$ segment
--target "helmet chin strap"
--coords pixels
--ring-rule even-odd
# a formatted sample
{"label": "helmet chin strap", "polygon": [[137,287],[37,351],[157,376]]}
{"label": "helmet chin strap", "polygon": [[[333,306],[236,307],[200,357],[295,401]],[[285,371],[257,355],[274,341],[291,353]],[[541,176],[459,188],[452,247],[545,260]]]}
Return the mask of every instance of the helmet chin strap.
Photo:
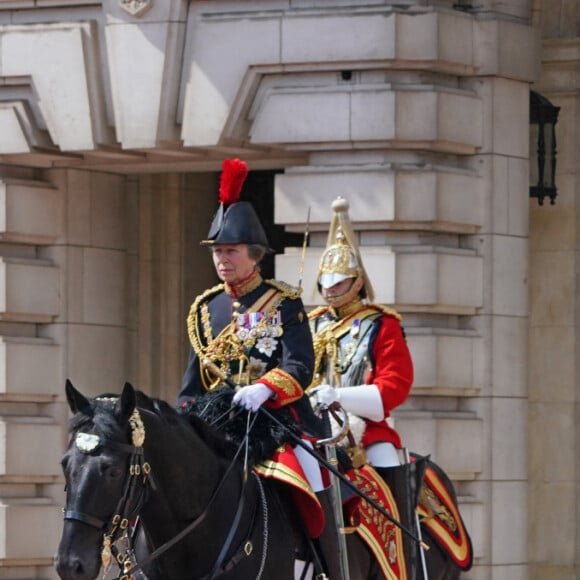
{"label": "helmet chin strap", "polygon": [[345,305],[349,303],[358,297],[361,290],[364,284],[364,280],[360,274],[353,280],[353,281],[348,290],[339,296],[325,297],[325,301],[331,306],[335,308],[338,308]]}

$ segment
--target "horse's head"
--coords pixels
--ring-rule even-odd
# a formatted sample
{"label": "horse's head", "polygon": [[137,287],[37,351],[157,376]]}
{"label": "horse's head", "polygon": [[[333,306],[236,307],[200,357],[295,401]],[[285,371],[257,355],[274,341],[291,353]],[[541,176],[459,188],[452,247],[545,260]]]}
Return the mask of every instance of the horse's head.
{"label": "horse's head", "polygon": [[[134,470],[135,456],[142,455],[144,430],[136,408],[136,391],[127,382],[120,397],[106,396],[89,399],[76,390],[71,382],[67,380],[66,387],[67,400],[73,415],[70,426],[70,441],[62,462],[66,485],[65,523],[56,559],[57,571],[62,579],[73,580],[91,580],[97,577],[101,563],[101,554],[104,536],[119,533],[118,529],[135,508],[137,485],[131,485],[129,470]],[[119,515],[121,521],[114,523],[113,518]]]}

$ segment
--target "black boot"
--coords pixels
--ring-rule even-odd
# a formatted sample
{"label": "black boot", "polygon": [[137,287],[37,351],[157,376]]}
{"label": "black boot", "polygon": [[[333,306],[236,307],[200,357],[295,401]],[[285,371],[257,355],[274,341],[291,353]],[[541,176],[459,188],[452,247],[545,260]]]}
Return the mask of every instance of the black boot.
{"label": "black boot", "polygon": [[324,511],[325,517],[325,525],[322,534],[314,540],[324,572],[330,580],[342,579],[341,564],[341,551],[343,548],[339,539],[341,532],[337,523],[334,510],[332,497],[333,489],[329,488],[315,493]]}
{"label": "black boot", "polygon": [[[399,513],[400,523],[416,537],[418,536],[416,513],[420,489],[422,483],[426,465],[425,458],[399,466],[386,468],[374,467],[388,485],[396,502]],[[402,532],[403,547],[408,578],[412,580],[423,578],[423,574],[420,553],[420,546],[404,532]]]}

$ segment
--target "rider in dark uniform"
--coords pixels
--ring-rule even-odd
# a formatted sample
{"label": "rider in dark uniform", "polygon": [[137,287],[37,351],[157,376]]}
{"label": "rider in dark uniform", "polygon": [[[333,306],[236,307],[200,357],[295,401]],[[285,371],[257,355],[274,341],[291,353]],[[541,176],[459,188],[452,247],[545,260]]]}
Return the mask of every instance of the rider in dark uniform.
{"label": "rider in dark uniform", "polygon": [[313,347],[306,313],[298,289],[276,280],[264,280],[260,273],[259,263],[269,249],[266,234],[250,202],[238,201],[239,191],[232,193],[232,188],[241,188],[247,172],[245,164],[238,160],[225,160],[220,189],[220,206],[215,216],[207,238],[200,244],[210,247],[217,273],[223,282],[207,290],[196,298],[190,309],[187,325],[191,346],[189,358],[177,403],[183,403],[214,388],[224,381],[204,364],[209,361],[236,384],[244,386],[236,395],[234,401],[244,407],[256,411],[263,402],[272,409],[290,405],[294,411],[296,419],[306,432],[315,431],[317,423],[303,388],[311,382],[314,363]]}
{"label": "rider in dark uniform", "polygon": [[[211,248],[214,265],[222,282],[197,296],[190,309],[187,326],[191,349],[178,400],[179,406],[186,406],[189,401],[223,384],[223,375],[241,387],[234,396],[233,403],[255,412],[262,405],[272,409],[288,408],[305,436],[305,443],[312,447],[308,440],[323,436],[320,419],[315,415],[305,390],[312,380],[314,364],[313,344],[307,316],[300,296],[301,290],[275,280],[264,280],[260,273],[259,263],[269,249],[267,237],[251,203],[237,200],[248,170],[245,163],[237,159],[225,160],[220,183],[220,205],[211,225],[207,239],[200,243]],[[316,459],[299,445],[293,452],[320,505],[329,504],[321,471]],[[324,552],[336,554],[333,523],[330,519],[318,539]],[[281,453],[285,458],[291,454]]]}

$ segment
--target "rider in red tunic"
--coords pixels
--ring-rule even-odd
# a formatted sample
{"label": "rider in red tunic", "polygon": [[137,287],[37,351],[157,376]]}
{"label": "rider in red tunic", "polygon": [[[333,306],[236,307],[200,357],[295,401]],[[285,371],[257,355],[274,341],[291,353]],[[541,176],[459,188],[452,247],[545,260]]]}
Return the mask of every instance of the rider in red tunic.
{"label": "rider in red tunic", "polygon": [[[321,258],[317,281],[319,290],[326,304],[316,309],[309,314],[315,349],[315,372],[311,389],[316,393],[318,402],[328,406],[337,401],[349,413],[352,433],[355,439],[356,459],[354,467],[362,467],[369,464],[388,481],[394,473],[404,473],[401,465],[405,460],[400,437],[392,424],[391,411],[407,400],[413,381],[413,365],[398,313],[388,307],[373,303],[373,289],[362,262],[348,213],[349,205],[342,197],[332,203],[334,212],[326,248]],[[392,541],[395,535],[391,534],[386,542],[377,537],[376,554],[380,557],[381,544],[387,543],[391,570],[389,577],[405,578],[405,557],[402,553],[402,540]],[[398,497],[393,485],[392,493],[407,527],[414,514],[405,497]],[[398,477],[405,486],[405,477]]]}
{"label": "rider in red tunic", "polygon": [[316,362],[313,386],[317,386],[317,400],[327,403],[337,400],[345,410],[365,420],[361,443],[373,465],[387,467],[400,464],[398,450],[402,447],[401,440],[390,419],[391,411],[403,403],[409,395],[413,380],[413,363],[400,322],[401,316],[390,308],[372,303],[373,289],[362,262],[348,217],[348,203],[341,197],[332,204],[335,212],[327,247],[321,259],[318,280],[318,287],[327,305],[314,310],[309,316],[314,339]]}

